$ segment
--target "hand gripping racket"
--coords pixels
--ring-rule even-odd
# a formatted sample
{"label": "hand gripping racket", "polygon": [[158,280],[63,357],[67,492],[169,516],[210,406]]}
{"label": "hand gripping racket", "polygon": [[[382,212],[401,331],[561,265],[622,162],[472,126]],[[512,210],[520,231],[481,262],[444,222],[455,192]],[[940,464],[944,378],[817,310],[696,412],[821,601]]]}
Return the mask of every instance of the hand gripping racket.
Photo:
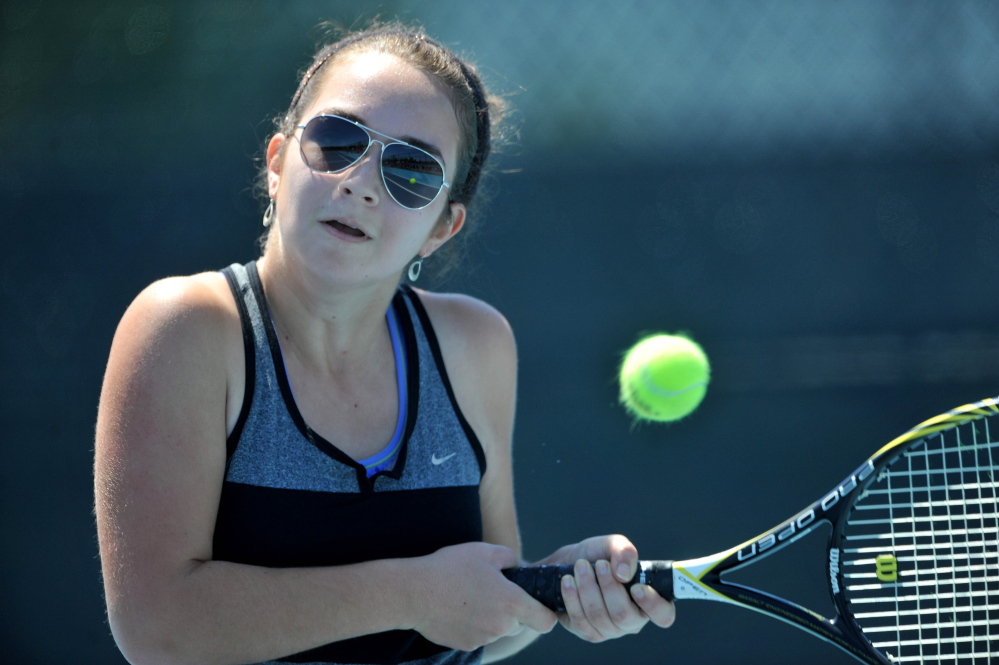
{"label": "hand gripping racket", "polygon": [[[642,561],[632,583],[649,584],[666,598],[712,600],[739,605],[779,618],[837,646],[864,663],[883,665],[891,663],[999,663],[999,512],[997,508],[999,442],[999,397],[967,405],[927,420],[887,444],[831,490],[801,512],[759,536],[718,554],[684,561]],[[825,522],[833,525],[824,567],[837,616],[829,620],[804,607],[759,590],[722,581],[722,574],[750,565],[796,541]],[[573,572],[571,564],[514,568],[503,572],[553,611],[564,611],[559,584],[562,577]]]}

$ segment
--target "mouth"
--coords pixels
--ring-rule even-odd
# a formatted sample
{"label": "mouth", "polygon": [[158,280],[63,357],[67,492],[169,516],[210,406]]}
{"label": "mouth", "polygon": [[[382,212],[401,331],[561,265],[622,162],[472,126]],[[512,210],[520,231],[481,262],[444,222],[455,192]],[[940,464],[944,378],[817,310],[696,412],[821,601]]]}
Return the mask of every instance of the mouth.
{"label": "mouth", "polygon": [[336,220],[329,220],[322,222],[325,224],[344,234],[357,238],[363,238],[367,237],[365,233],[359,229],[348,225]]}

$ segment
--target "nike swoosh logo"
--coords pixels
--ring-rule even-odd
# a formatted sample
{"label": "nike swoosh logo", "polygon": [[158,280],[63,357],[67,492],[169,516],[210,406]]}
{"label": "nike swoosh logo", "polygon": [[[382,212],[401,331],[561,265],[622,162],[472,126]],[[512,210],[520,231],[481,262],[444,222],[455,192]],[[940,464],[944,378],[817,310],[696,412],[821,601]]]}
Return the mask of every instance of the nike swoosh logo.
{"label": "nike swoosh logo", "polygon": [[433,465],[439,465],[456,455],[456,453],[452,453],[444,457],[440,458],[437,457],[436,453],[434,453],[431,460]]}

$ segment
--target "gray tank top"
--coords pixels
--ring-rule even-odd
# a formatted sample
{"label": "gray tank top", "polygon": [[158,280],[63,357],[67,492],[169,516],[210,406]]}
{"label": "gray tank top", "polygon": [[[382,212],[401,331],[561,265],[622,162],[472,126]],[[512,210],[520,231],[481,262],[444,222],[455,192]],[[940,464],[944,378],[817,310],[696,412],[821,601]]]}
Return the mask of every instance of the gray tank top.
{"label": "gray tank top", "polygon": [[[340,565],[375,559],[420,556],[449,545],[482,540],[478,486],[485,471],[485,456],[479,441],[458,407],[430,320],[415,291],[401,286],[391,305],[402,335],[406,361],[405,430],[395,464],[368,477],[365,467],[308,427],[295,404],[255,263],[242,266],[234,264],[223,270],[235,297],[242,324],[246,365],[246,389],[240,415],[227,443],[227,467],[215,530],[213,559],[272,567]],[[407,663],[431,665],[478,663],[482,652],[455,652],[430,642],[414,631],[392,631],[337,642],[275,661],[318,664]]]}

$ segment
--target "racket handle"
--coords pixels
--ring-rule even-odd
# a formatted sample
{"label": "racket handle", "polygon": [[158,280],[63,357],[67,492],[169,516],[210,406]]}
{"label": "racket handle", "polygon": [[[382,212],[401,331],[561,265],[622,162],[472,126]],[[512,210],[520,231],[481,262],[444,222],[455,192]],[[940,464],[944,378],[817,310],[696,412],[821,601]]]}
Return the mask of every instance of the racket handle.
{"label": "racket handle", "polygon": [[[569,564],[518,567],[502,570],[503,574],[537,600],[553,611],[564,612],[565,608],[561,592],[561,579],[566,575],[572,575],[574,571],[573,565]],[[673,600],[673,584],[672,561],[640,561],[638,572],[625,586],[629,588],[637,583],[647,584],[663,597]]]}

